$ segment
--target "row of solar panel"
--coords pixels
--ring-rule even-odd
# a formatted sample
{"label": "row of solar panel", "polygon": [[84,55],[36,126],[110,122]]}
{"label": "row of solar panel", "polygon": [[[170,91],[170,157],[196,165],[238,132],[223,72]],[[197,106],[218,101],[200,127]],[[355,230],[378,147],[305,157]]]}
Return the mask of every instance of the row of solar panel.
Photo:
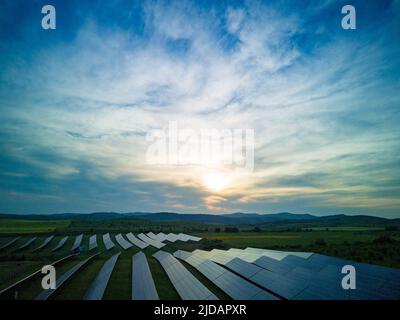
{"label": "row of solar panel", "polygon": [[[233,299],[247,300],[252,299],[275,300],[278,298],[265,290],[246,280],[225,268],[213,262],[179,250],[175,255],[190,264],[197,269],[218,287]],[[160,263],[180,297],[184,300],[217,300],[218,298],[213,292],[202,283],[181,263],[171,254],[160,250],[153,255]],[[139,252],[132,257],[132,299],[139,299],[143,300],[148,299],[154,300],[159,298],[154,283],[146,258],[143,252]],[[84,299],[89,300],[100,300],[103,296],[112,273],[120,253],[117,253],[107,260],[103,265],[97,276],[85,293]],[[56,289],[45,290],[38,295],[36,299],[41,300],[47,299],[69,279],[75,273],[97,255],[94,255],[78,263],[65,273],[58,278]]]}
{"label": "row of solar panel", "polygon": [[[196,250],[189,252],[178,250],[173,255],[161,250],[153,255],[160,263],[181,298],[187,300],[219,299],[216,295],[196,278],[178,259],[184,261],[196,269],[227,295],[234,299],[244,300],[261,299],[265,300],[288,299],[336,299],[400,299],[400,270],[350,261],[312,253],[287,252],[248,248],[223,250],[215,249],[210,251]],[[159,299],[146,258],[142,251],[132,257],[132,299]],[[86,293],[85,299],[101,299],[120,253],[106,261],[95,280]],[[341,285],[343,277],[342,266],[351,264],[357,269],[357,290],[344,290]],[[59,279],[56,285],[61,286],[75,272],[94,257],[94,255],[76,265]],[[37,298],[46,299],[52,292],[47,290]],[[127,244],[124,238],[116,236],[120,244]]]}
{"label": "row of solar panel", "polygon": [[[122,248],[126,250],[134,245],[142,249],[146,248],[149,245],[159,249],[167,244],[161,242],[166,240],[171,242],[180,241],[199,241],[201,238],[188,235],[183,233],[177,234],[173,234],[171,233],[167,235],[160,233],[157,235],[151,232],[146,235],[142,233],[136,236],[131,233],[125,234],[129,241],[128,241],[120,234],[116,235],[115,239]],[[109,250],[115,247],[114,243],[111,238],[108,232],[102,236],[106,250]],[[77,236],[71,249],[73,251],[79,249],[82,243],[83,238],[83,234]],[[27,248],[36,241],[37,237],[32,237],[15,250],[22,250]],[[95,249],[97,246],[97,235],[92,235],[89,239],[89,251]],[[41,245],[32,251],[39,251],[45,247],[53,240],[54,236],[52,235],[45,239]],[[58,244],[51,251],[56,251],[62,248],[68,239],[68,235],[59,240]],[[6,243],[0,247],[0,250],[4,249],[10,246],[21,238],[17,237]]]}
{"label": "row of solar panel", "polygon": [[[367,264],[311,253],[297,253],[248,248],[244,250],[232,249],[225,251],[216,249],[209,251],[196,250],[191,253],[177,250],[174,255],[184,260],[198,268],[204,262],[208,265],[217,263],[231,270],[242,277],[284,299],[320,299],[400,299],[400,270],[374,265]],[[342,286],[343,275],[342,268],[347,265],[355,266],[356,274],[356,290],[345,290]]]}
{"label": "row of solar panel", "polygon": [[214,262],[199,255],[193,254],[183,251],[175,251],[174,256],[188,263],[196,269],[212,282],[233,299],[238,300],[276,300],[280,298],[257,286],[225,268]]}
{"label": "row of solar panel", "polygon": [[[147,260],[143,252],[140,252],[132,256],[132,299],[141,300],[158,300],[159,298],[149,267]],[[121,252],[119,252],[106,261],[89,287],[86,291],[83,298],[85,300],[101,300],[105,292],[113,271]],[[34,300],[46,300],[56,291],[61,287],[76,273],[99,254],[97,253],[76,264],[59,277],[57,278],[56,287],[53,289],[47,289],[42,291]]]}

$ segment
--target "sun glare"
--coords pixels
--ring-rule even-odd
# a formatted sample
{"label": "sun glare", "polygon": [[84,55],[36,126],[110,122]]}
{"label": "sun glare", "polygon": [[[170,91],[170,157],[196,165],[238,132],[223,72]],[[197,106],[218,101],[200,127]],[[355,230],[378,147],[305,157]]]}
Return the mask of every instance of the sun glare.
{"label": "sun glare", "polygon": [[208,175],[204,178],[204,182],[207,188],[213,191],[220,191],[225,188],[228,182],[228,178],[221,174],[217,173],[213,173]]}

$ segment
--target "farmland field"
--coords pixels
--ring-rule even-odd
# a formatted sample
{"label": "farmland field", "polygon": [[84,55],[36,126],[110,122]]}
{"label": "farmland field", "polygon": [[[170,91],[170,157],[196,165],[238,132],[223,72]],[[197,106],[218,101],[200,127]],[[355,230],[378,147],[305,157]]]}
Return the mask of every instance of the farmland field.
{"label": "farmland field", "polygon": [[31,220],[9,219],[0,219],[0,234],[9,234],[16,233],[21,234],[54,232],[57,229],[61,229],[65,228],[69,226],[70,222],[69,220]]}

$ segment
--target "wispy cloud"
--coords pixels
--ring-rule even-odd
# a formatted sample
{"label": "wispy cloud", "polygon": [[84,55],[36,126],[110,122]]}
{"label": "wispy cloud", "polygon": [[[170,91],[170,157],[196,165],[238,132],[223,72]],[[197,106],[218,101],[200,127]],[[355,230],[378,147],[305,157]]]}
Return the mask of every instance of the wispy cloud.
{"label": "wispy cloud", "polygon": [[[12,191],[32,193],[29,187],[35,179],[47,186],[42,191],[68,199],[78,199],[70,210],[176,210],[196,212],[211,212],[235,210],[268,212],[278,210],[309,211],[322,214],[337,210],[349,213],[398,214],[398,201],[392,196],[398,188],[398,151],[399,57],[399,45],[393,40],[399,3],[395,1],[377,11],[375,29],[361,28],[350,34],[340,29],[340,5],[335,1],[312,3],[300,10],[284,2],[267,3],[248,1],[236,6],[204,5],[188,1],[165,2],[148,1],[135,11],[129,11],[133,18],[120,25],[114,23],[118,5],[128,5],[122,1],[113,8],[108,6],[83,18],[75,25],[68,25],[72,34],[55,30],[53,42],[48,39],[30,49],[27,45],[29,35],[24,24],[17,26],[22,40],[8,48],[2,47],[0,84],[1,109],[0,165],[8,172],[29,175],[16,179],[2,173],[2,189],[13,178]],[[206,189],[202,179],[209,169],[195,166],[149,166],[145,160],[146,143],[145,136],[150,129],[164,129],[170,121],[177,121],[182,128],[255,128],[255,172],[233,175],[229,186],[217,193]],[[41,191],[35,190],[38,197],[16,207],[15,202],[4,193],[0,210],[28,212],[32,203],[45,204],[44,211],[65,211],[58,201],[40,197]],[[105,9],[110,10],[111,20],[100,19]],[[70,189],[71,184],[80,185],[80,196]],[[365,4],[359,2],[360,12],[365,12]],[[8,13],[13,17],[16,9],[11,7]],[[94,199],[99,202],[91,207]]]}

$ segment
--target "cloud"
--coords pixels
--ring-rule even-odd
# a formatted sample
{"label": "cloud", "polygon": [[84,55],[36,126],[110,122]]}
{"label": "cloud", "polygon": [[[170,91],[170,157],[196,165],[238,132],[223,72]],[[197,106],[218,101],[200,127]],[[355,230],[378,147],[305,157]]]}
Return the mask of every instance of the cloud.
{"label": "cloud", "polygon": [[[122,200],[103,189],[102,205],[96,209],[113,210],[114,200],[122,201],[121,210],[135,206],[156,210],[225,211],[233,209],[267,211],[276,209],[287,211],[293,206],[295,211],[322,210],[334,206],[355,212],[376,208],[374,201],[384,208],[387,203],[387,214],[393,214],[397,204],[390,195],[396,184],[388,177],[398,175],[398,169],[390,165],[397,160],[399,81],[390,73],[399,69],[397,45],[380,36],[377,44],[369,41],[386,28],[392,28],[391,20],[368,34],[359,29],[354,37],[334,28],[330,12],[336,4],[331,1],[309,6],[300,13],[283,4],[249,1],[237,6],[202,6],[190,1],[177,1],[172,3],[148,1],[142,5],[135,28],[100,19],[100,12],[95,11],[78,24],[71,37],[60,37],[58,41],[28,50],[23,42],[3,51],[0,96],[2,105],[0,145],[5,155],[1,160],[8,163],[22,163],[30,173],[51,185],[71,180],[83,185],[105,180],[122,195],[134,194],[134,200]],[[255,129],[255,172],[236,174],[228,168],[222,167],[232,178],[228,187],[216,195],[206,190],[201,180],[211,168],[194,166],[149,166],[145,161],[146,143],[145,134],[153,129],[165,129],[169,121],[178,121],[180,127],[198,130],[204,128]],[[92,192],[82,190],[82,201],[97,198]],[[76,194],[67,190],[64,198],[75,198]],[[156,193],[158,205],[154,205],[151,195]],[[19,173],[11,164],[7,172]],[[184,189],[188,198],[178,197]],[[109,10],[112,17],[115,13],[110,6]],[[15,185],[15,193],[22,187]]]}

